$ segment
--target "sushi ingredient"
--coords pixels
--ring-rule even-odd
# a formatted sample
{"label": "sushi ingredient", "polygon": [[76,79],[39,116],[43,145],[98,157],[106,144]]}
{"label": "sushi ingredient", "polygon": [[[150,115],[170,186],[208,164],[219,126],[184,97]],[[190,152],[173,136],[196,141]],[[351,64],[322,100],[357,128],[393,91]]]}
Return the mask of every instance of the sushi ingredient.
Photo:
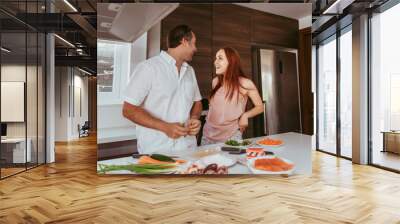
{"label": "sushi ingredient", "polygon": [[264,150],[263,148],[249,148],[246,150],[247,158],[252,158],[260,156],[264,156],[265,155]]}
{"label": "sushi ingredient", "polygon": [[206,167],[204,169],[204,166],[194,163],[184,171],[180,172],[180,174],[228,174],[228,168],[225,166],[219,166],[216,164],[210,164]]}
{"label": "sushi ingredient", "polygon": [[184,160],[180,160],[176,159],[172,162],[162,161],[155,159],[150,156],[141,156],[138,161],[138,164],[179,164],[187,162]]}
{"label": "sushi ingredient", "polygon": [[172,158],[168,156],[160,154],[152,154],[150,157],[153,159],[160,161],[169,162],[174,162],[176,161]]}
{"label": "sushi ingredient", "polygon": [[137,173],[138,174],[155,174],[169,172],[173,172],[177,166],[173,164],[138,164],[118,165],[111,165],[99,164],[99,173],[105,174],[107,172],[114,171],[118,171],[125,170]]}
{"label": "sushi ingredient", "polygon": [[264,158],[256,159],[254,163],[254,167],[257,169],[275,172],[280,171],[287,171],[293,168],[294,166],[295,165],[286,162],[279,158],[275,157],[273,158]]}
{"label": "sushi ingredient", "polygon": [[263,145],[268,145],[275,146],[283,144],[283,141],[281,140],[268,138],[264,138],[266,139],[263,139],[257,142],[258,144]]}
{"label": "sushi ingredient", "polygon": [[229,140],[225,142],[226,145],[235,146],[240,146],[240,143],[238,141],[234,140]]}
{"label": "sushi ingredient", "polygon": [[240,142],[235,140],[229,140],[225,142],[226,145],[235,146],[246,146],[251,144],[252,142],[249,140],[244,140]]}

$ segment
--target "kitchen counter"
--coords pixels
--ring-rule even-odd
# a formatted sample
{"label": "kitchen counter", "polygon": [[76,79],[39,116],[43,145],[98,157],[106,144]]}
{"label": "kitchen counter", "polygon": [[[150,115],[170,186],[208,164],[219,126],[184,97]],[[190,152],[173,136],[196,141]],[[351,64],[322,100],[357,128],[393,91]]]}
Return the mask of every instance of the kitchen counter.
{"label": "kitchen counter", "polygon": [[[260,139],[267,137],[283,140],[284,144],[278,147],[267,147],[266,150],[273,152],[276,156],[287,159],[291,161],[295,164],[295,169],[293,174],[311,175],[312,171],[311,148],[311,136],[297,133],[290,132],[281,134],[259,137],[250,139],[254,142]],[[137,163],[137,159],[130,157],[125,157],[121,158],[98,161],[98,164],[111,165],[122,165],[134,163]],[[240,163],[236,163],[236,164],[228,168],[228,174],[252,174],[248,167]],[[195,151],[183,151],[174,153],[174,155],[179,155],[181,158],[191,160],[189,155]],[[204,149],[211,149],[219,147],[224,144],[215,144],[213,145],[207,145],[198,147],[197,150]],[[129,171],[113,171],[113,173],[120,174],[134,174]],[[229,156],[235,157],[238,159],[246,157],[246,154],[236,155],[229,154]],[[222,153],[227,154],[227,151]]]}
{"label": "kitchen counter", "polygon": [[132,140],[136,139],[136,128],[134,127],[120,127],[116,128],[103,128],[98,130],[97,135],[97,143],[100,144],[106,143],[123,141]]}

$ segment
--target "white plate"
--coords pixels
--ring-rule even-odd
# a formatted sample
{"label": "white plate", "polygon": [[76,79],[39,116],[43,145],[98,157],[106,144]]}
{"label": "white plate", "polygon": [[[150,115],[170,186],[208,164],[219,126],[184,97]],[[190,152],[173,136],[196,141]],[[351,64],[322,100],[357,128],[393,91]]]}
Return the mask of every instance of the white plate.
{"label": "white plate", "polygon": [[283,143],[279,145],[268,145],[258,144],[257,142],[257,147],[261,147],[266,149],[269,148],[278,148],[283,146],[285,144]]}
{"label": "white plate", "polygon": [[202,149],[196,150],[191,153],[190,152],[190,156],[196,159],[200,159],[204,157],[210,156],[221,152],[221,151],[220,147],[216,147],[214,148]]}
{"label": "white plate", "polygon": [[259,144],[258,142],[262,140],[261,138],[259,141],[258,139],[255,143],[256,145],[264,148],[271,148],[269,147],[275,148],[280,147],[284,145],[284,142],[279,145],[269,145]]}
{"label": "white plate", "polygon": [[[269,159],[274,158],[277,156],[268,155],[268,156],[257,157],[253,158],[247,160],[247,165],[253,174],[285,174],[289,175],[292,174],[295,168],[295,166],[294,165],[292,169],[285,171],[275,171],[277,172],[262,170],[257,169],[254,167],[254,163],[256,159],[269,158]],[[283,160],[285,163],[295,164],[289,160],[279,157],[277,158],[279,158]]]}
{"label": "white plate", "polygon": [[224,166],[229,167],[235,165],[237,161],[237,159],[233,157],[226,155],[225,155],[221,153],[217,153],[217,154],[212,155],[201,158],[198,162],[205,166],[207,166],[214,163],[218,165],[219,166]]}

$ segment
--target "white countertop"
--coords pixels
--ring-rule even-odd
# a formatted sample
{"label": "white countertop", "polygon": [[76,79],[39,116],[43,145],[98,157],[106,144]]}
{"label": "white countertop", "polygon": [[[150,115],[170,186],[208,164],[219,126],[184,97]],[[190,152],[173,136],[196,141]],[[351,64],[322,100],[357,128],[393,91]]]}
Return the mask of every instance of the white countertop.
{"label": "white countertop", "polygon": [[97,135],[97,142],[98,144],[114,142],[132,140],[136,139],[136,128],[134,127],[119,127],[117,128],[103,128],[98,130]]}
{"label": "white countertop", "polygon": [[[275,155],[289,160],[293,162],[295,166],[294,174],[311,175],[312,173],[312,163],[311,152],[312,148],[311,143],[311,136],[297,133],[290,132],[286,133],[268,136],[272,138],[283,140],[284,144],[279,147],[269,147],[265,149],[268,151],[274,152]],[[131,157],[125,157],[121,158],[98,161],[98,164],[111,165],[123,165],[127,164],[136,163],[138,160]],[[248,167],[239,163],[237,163],[228,169],[228,174],[252,174]],[[194,151],[185,151],[183,152],[178,152],[174,155],[178,155],[184,159],[191,159],[186,156]],[[224,144],[215,144],[213,145],[207,145],[198,147],[198,149],[210,149],[218,147]],[[238,158],[245,158],[247,154],[236,155],[228,154],[231,156]],[[134,174],[129,171],[120,171],[116,172],[114,173],[121,174]],[[250,140],[256,140],[261,139],[267,137],[266,135],[262,137],[253,138]]]}
{"label": "white countertop", "polygon": [[2,138],[1,141],[1,143],[11,143],[15,144],[16,143],[25,142],[25,140],[30,141],[30,138],[27,138],[27,139],[19,137],[20,138],[7,137],[6,138]]}

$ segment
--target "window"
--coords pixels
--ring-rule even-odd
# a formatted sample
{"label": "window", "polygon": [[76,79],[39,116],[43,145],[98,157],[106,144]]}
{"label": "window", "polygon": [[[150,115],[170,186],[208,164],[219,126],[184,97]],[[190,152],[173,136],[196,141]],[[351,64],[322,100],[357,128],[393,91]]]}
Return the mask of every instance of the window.
{"label": "window", "polygon": [[97,45],[98,56],[97,63],[98,74],[97,77],[97,85],[99,97],[98,98],[100,104],[113,104],[120,103],[120,88],[121,83],[125,83],[129,75],[130,61],[130,56],[131,44],[127,43],[102,40],[98,40]]}
{"label": "window", "polygon": [[[45,80],[46,38],[44,33],[31,27],[29,27],[4,12],[0,12],[0,17],[2,22],[0,32],[0,83],[1,101],[0,105],[2,133],[2,137],[0,147],[0,179],[19,173],[45,163],[46,158],[45,111]],[[44,4],[44,1],[27,2],[18,1],[18,5],[6,3],[2,0],[0,5],[6,7],[11,12],[15,12],[20,16],[24,17],[25,13],[40,13],[44,11],[40,6]],[[12,95],[15,101],[3,100]],[[16,109],[11,111],[11,107]]]}
{"label": "window", "polygon": [[400,45],[398,40],[400,39],[400,30],[396,28],[400,19],[400,4],[398,4],[381,13],[374,14],[371,20],[371,77],[370,85],[371,89],[370,108],[370,118],[371,122],[370,129],[372,145],[371,159],[372,164],[377,165],[396,170],[400,170],[400,148],[399,144],[400,140],[400,134],[392,131],[400,131],[400,103],[399,99],[400,91],[400,65],[398,57],[398,52],[400,52]]}
{"label": "window", "polygon": [[110,43],[103,41],[99,41],[98,44],[98,66],[97,66],[99,71],[98,78],[98,91],[101,92],[112,92],[112,88],[114,75],[113,76],[114,70],[114,54],[118,45],[116,44]]}
{"label": "window", "polygon": [[340,155],[350,158],[352,157],[352,38],[351,25],[347,30],[343,31],[343,33],[340,37],[340,145]]}
{"label": "window", "polygon": [[399,98],[400,94],[400,73],[395,73],[397,74],[390,74],[391,79],[390,80],[390,118],[389,116],[390,121],[389,122],[390,126],[390,130],[400,130],[400,102]]}
{"label": "window", "polygon": [[336,40],[334,36],[331,39],[320,45],[319,44],[318,53],[318,101],[318,149],[332,153],[336,153],[336,83]]}

